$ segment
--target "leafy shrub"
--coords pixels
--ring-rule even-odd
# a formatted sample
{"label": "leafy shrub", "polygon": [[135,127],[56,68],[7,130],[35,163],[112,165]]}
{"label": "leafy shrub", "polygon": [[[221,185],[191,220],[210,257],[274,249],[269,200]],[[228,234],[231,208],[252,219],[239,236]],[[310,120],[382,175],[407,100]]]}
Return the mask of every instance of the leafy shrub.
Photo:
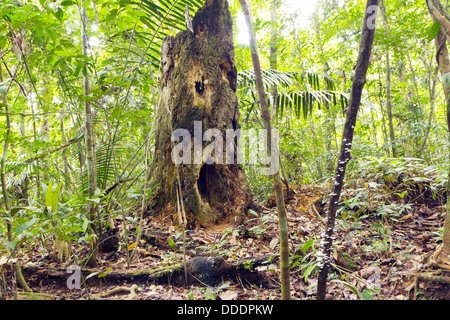
{"label": "leafy shrub", "polygon": [[422,159],[410,158],[386,158],[366,157],[357,163],[350,172],[342,196],[342,205],[339,210],[343,217],[363,218],[372,215],[394,218],[401,216],[411,208],[411,203],[424,204],[431,208],[445,204],[445,184],[447,179],[445,170],[437,166],[427,165]]}

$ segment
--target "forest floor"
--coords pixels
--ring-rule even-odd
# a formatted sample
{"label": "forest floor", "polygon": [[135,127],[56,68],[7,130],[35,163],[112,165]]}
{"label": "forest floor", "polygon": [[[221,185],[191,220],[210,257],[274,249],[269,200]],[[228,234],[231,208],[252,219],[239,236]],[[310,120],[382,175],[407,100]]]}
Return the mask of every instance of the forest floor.
{"label": "forest floor", "polygon": [[[450,285],[426,281],[415,282],[418,274],[437,274],[441,270],[435,256],[442,242],[438,232],[443,223],[443,207],[434,205],[430,207],[423,200],[421,204],[413,203],[399,216],[394,219],[372,215],[364,218],[338,218],[336,237],[334,244],[333,265],[328,286],[328,298],[338,300],[372,299],[391,300],[418,299],[450,299]],[[141,270],[151,270],[183,261],[182,238],[180,230],[174,228],[170,217],[166,216],[146,217],[143,233],[148,235],[140,241],[135,257],[128,268],[126,261],[126,252],[124,248],[99,255],[97,273],[90,271],[91,277],[83,283],[81,290],[68,290],[66,282],[69,276],[65,269],[74,262],[59,263],[50,255],[44,256],[36,250],[24,256],[23,270],[25,277],[33,291],[50,294],[56,299],[131,299],[142,300],[151,299],[162,300],[185,299],[201,300],[213,295],[223,300],[259,300],[280,299],[279,266],[276,262],[259,267],[255,272],[259,280],[237,277],[233,279],[222,279],[217,287],[211,288],[196,284],[185,287],[167,283],[156,283],[141,277],[121,278],[109,276]],[[304,186],[297,190],[287,205],[287,212],[292,259],[291,276],[291,295],[293,299],[314,299],[316,292],[317,271],[315,259],[320,242],[320,235],[324,230],[323,198],[329,191],[329,186],[318,187]],[[196,256],[220,256],[229,261],[264,255],[277,255],[279,250],[279,231],[275,208],[270,208],[270,199],[267,211],[249,214],[248,220],[239,226],[223,224],[208,228],[187,231],[186,250],[187,259]],[[86,247],[73,247],[74,255],[84,256]],[[119,287],[130,288],[134,283],[136,290],[110,290]],[[443,269],[441,276],[449,275],[450,270]],[[100,297],[99,293],[110,294]],[[131,235],[129,244],[134,241]]]}

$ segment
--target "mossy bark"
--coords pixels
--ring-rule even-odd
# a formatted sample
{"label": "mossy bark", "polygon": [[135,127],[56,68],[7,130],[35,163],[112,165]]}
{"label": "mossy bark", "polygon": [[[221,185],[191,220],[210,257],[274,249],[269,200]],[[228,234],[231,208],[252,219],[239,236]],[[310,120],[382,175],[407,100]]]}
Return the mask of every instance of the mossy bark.
{"label": "mossy bark", "polygon": [[[175,212],[176,208],[177,169],[172,159],[172,131],[185,128],[191,135],[191,164],[182,163],[178,165],[184,206],[187,212],[188,226],[193,228],[194,224],[208,225],[229,217],[240,217],[245,213],[251,201],[249,186],[243,172],[238,164],[225,164],[226,144],[226,129],[238,130],[239,108],[236,93],[237,72],[235,64],[231,17],[227,2],[223,0],[207,0],[202,8],[198,11],[193,19],[194,33],[188,30],[178,33],[175,37],[169,36],[164,39],[161,50],[161,64],[162,74],[160,88],[160,101],[156,114],[157,130],[155,140],[155,154],[150,170],[150,187],[156,186],[149,203],[150,211],[157,212],[163,209]],[[223,138],[223,163],[206,164],[204,156],[200,161],[194,161],[194,124],[201,123],[201,134],[210,129],[218,129]],[[215,141],[214,137],[209,141],[202,141],[202,149]]]}

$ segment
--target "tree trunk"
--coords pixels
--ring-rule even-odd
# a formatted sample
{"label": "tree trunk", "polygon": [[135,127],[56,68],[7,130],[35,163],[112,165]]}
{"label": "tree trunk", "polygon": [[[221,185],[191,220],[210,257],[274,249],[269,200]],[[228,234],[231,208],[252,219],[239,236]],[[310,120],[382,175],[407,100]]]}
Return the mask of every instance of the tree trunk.
{"label": "tree trunk", "polygon": [[[382,91],[383,93],[382,77],[381,79],[380,63],[381,57],[379,56],[378,55],[377,62],[378,81],[379,87],[378,95],[379,100],[379,104],[381,113],[382,121],[382,130],[383,136],[384,146],[387,146],[389,142],[388,141],[388,137],[386,123],[385,111],[383,105],[383,96]],[[384,152],[389,156],[389,150],[387,147],[387,149],[383,147]]]}
{"label": "tree trunk", "polygon": [[[84,104],[85,128],[86,159],[87,174],[88,180],[88,194],[89,198],[93,198],[95,194],[96,186],[95,158],[94,143],[94,136],[92,115],[91,102],[87,99]],[[82,51],[83,56],[88,57],[87,15],[86,10],[86,6],[83,4],[85,0],[81,1],[81,23]],[[91,247],[87,264],[90,266],[95,266],[97,258],[97,239],[94,235],[91,242]],[[91,201],[89,203],[89,219],[94,225],[94,230],[90,231],[95,234],[95,225],[99,223],[96,219],[95,210],[96,206],[95,202]],[[85,62],[85,71],[83,85],[85,98],[87,97],[91,90],[87,65]],[[96,236],[100,236],[98,232]]]}
{"label": "tree trunk", "polygon": [[[230,218],[235,222],[245,214],[251,202],[250,190],[243,171],[235,161],[236,157],[225,152],[226,147],[237,146],[237,137],[229,132],[237,133],[239,118],[239,107],[236,95],[237,75],[233,42],[232,22],[227,0],[207,0],[192,20],[194,32],[187,30],[178,33],[175,37],[169,36],[165,38],[162,45],[160,99],[156,115],[155,155],[150,170],[149,187],[155,188],[149,201],[149,209],[154,211],[164,209],[176,216],[177,169],[179,173],[182,197],[188,220],[188,227],[192,228],[196,225],[207,225]],[[173,147],[171,141],[177,140],[177,133],[182,133],[182,142]],[[176,166],[174,160],[182,155],[184,160]],[[209,147],[209,153],[204,147]]]}
{"label": "tree trunk", "polygon": [[[269,68],[272,70],[278,70],[278,28],[277,26],[278,22],[277,11],[280,4],[278,0],[271,0],[271,34],[270,38],[269,59]],[[273,128],[277,128],[277,104],[278,90],[277,85],[273,84],[270,89],[271,103],[271,119]],[[291,194],[289,183],[282,161],[281,154],[280,155],[279,161],[283,176],[283,180],[286,190],[287,199],[289,199],[289,195]],[[287,121],[289,126],[290,121]]]}
{"label": "tree trunk", "polygon": [[390,143],[391,144],[392,156],[397,159],[397,150],[396,146],[394,129],[393,124],[392,108],[391,97],[391,79],[389,55],[389,49],[386,49],[386,100],[388,120],[389,131]]}
{"label": "tree trunk", "polygon": [[[278,55],[277,51],[278,45],[278,30],[277,26],[278,22],[277,16],[277,12],[279,5],[279,0],[271,0],[271,33],[270,37],[269,60],[269,65],[270,69],[274,70],[278,70]],[[270,90],[270,94],[272,97],[272,119],[275,119],[276,109],[275,100],[278,94],[278,90],[277,85],[273,84]]]}
{"label": "tree trunk", "polygon": [[[435,43],[437,50],[437,61],[440,69],[444,91],[447,110],[448,140],[450,142],[450,61],[446,41],[448,42],[450,34],[450,23],[439,10],[437,7],[441,7],[439,1],[428,0],[427,3],[434,22],[439,21],[442,27],[435,39]],[[443,228],[443,253],[446,259],[450,260],[450,167],[449,170],[447,184],[447,204],[446,215]]]}
{"label": "tree trunk", "polygon": [[[424,157],[423,153],[425,149],[430,132],[432,123],[434,117],[435,109],[436,83],[437,83],[439,67],[435,66],[434,74],[430,69],[428,83],[428,90],[430,101],[430,110],[427,125],[425,129],[424,137],[422,143],[421,147],[416,156],[419,157]],[[434,68],[430,60],[430,66],[424,65],[429,68]]]}
{"label": "tree trunk", "polygon": [[[11,126],[10,116],[9,111],[9,106],[6,95],[0,94],[0,100],[4,106],[5,110],[6,120],[6,133],[4,145],[1,158],[0,173],[1,171],[1,185],[3,198],[6,214],[8,218],[6,223],[7,235],[7,241],[11,243],[15,241],[12,231],[11,219],[12,219],[10,211],[11,209],[8,192],[7,190],[5,164],[8,153],[9,145],[12,133]],[[15,276],[20,283],[22,287],[25,291],[31,291],[24,278],[21,271],[21,267],[19,262],[14,264]],[[3,82],[3,71],[0,63],[0,83]],[[11,258],[15,259],[16,253],[16,248],[14,248],[11,253]],[[8,295],[6,291],[5,291],[4,295]],[[5,283],[6,279],[1,281]]]}
{"label": "tree trunk", "polygon": [[[245,0],[239,0],[249,31],[250,49],[260,105],[263,128],[266,129],[268,143],[266,152],[272,156],[273,152],[278,153],[270,159],[279,159],[278,147],[273,144],[271,122],[262,75],[258,51],[256,40],[251,17],[251,3],[247,4]],[[271,172],[276,200],[279,224],[280,244],[280,262],[281,298],[284,300],[290,300],[290,274],[289,255],[288,226],[281,180],[278,170]]]}
{"label": "tree trunk", "polygon": [[[0,99],[5,108],[6,122],[6,131],[5,140],[2,153],[1,162],[1,183],[3,199],[4,204],[6,212],[9,218],[11,206],[10,205],[6,182],[6,173],[5,168],[6,160],[8,153],[10,138],[12,133],[11,128],[10,118],[9,111],[9,105],[6,96],[2,94],[0,95]],[[7,230],[7,239],[10,243],[14,240],[13,238],[11,220],[7,218],[6,222]],[[3,71],[0,63],[0,82],[3,82]]]}
{"label": "tree trunk", "polygon": [[[386,102],[388,119],[389,133],[392,155],[395,159],[397,156],[397,150],[395,140],[395,135],[394,131],[392,113],[391,90],[391,72],[390,67],[389,48],[387,45],[385,50],[386,58],[386,63],[385,67],[386,71]],[[381,9],[384,28],[385,28],[387,33],[390,33],[390,30],[388,24],[386,12],[386,7],[384,1],[382,0],[380,8]]]}
{"label": "tree trunk", "polygon": [[346,115],[346,120],[342,136],[341,147],[333,183],[332,190],[328,204],[327,218],[320,249],[318,256],[320,271],[318,279],[318,285],[317,300],[324,300],[326,295],[326,286],[332,248],[332,242],[335,222],[336,212],[338,208],[338,203],[342,189],[347,164],[351,158],[351,149],[358,111],[360,106],[363,88],[366,82],[366,76],[369,64],[375,32],[375,25],[376,11],[378,8],[378,0],[367,0],[362,28],[361,38],[358,57],[355,69],[350,99]]}
{"label": "tree trunk", "polygon": [[[334,113],[332,109],[331,111],[332,106],[324,99],[322,103],[324,107],[325,117],[324,125],[325,127],[325,144],[326,152],[325,156],[326,164],[326,174],[331,175],[333,171],[334,165],[334,151],[332,145],[332,140],[334,136],[335,132],[335,124]],[[329,72],[330,68],[328,63],[325,58],[324,51],[322,43],[322,39],[320,31],[320,23],[318,15],[319,6],[316,5],[314,16],[314,27],[316,39],[319,50],[321,57],[323,68],[324,74],[329,77]],[[331,89],[327,87],[328,91]]]}

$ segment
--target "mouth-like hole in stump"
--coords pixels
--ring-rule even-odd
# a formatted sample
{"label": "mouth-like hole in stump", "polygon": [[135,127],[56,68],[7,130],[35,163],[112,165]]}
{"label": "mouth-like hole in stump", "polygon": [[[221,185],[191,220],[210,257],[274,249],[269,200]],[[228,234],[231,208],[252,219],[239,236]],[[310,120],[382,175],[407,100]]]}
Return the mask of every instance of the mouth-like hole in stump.
{"label": "mouth-like hole in stump", "polygon": [[197,181],[197,187],[201,197],[204,200],[209,201],[209,185],[210,169],[211,165],[205,164],[204,164],[201,169],[199,175],[199,177]]}

